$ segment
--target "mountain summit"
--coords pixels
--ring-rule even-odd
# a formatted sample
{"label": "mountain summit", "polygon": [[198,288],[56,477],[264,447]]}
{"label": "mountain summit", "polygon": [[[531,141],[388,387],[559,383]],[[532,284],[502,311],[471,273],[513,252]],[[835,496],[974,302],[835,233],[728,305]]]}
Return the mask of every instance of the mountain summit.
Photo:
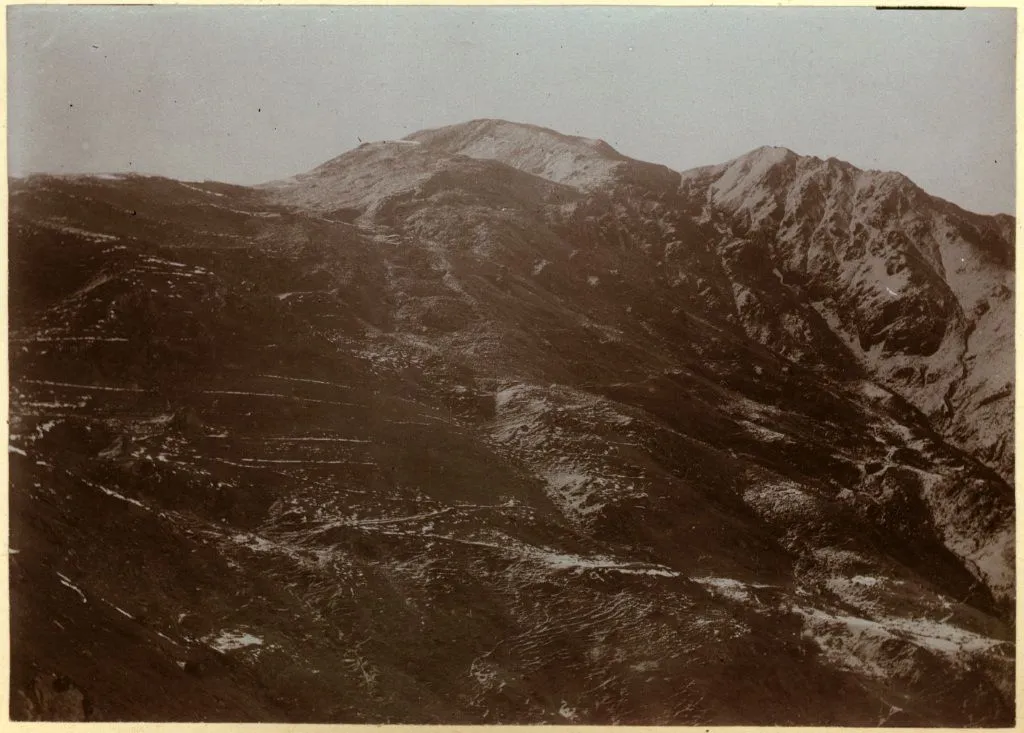
{"label": "mountain summit", "polygon": [[477,159],[494,160],[531,174],[556,182],[580,187],[595,186],[613,179],[615,170],[629,160],[616,151],[604,141],[564,135],[542,127],[491,119],[484,119],[415,133],[407,138],[449,155],[463,155]]}
{"label": "mountain summit", "polygon": [[925,193],[902,177],[765,147],[718,166],[682,172],[627,158],[602,142],[499,120],[481,120],[360,146],[291,179],[254,188],[143,177],[40,176],[10,182],[11,715],[14,719],[577,724],[1007,725],[1014,720],[1013,221],[971,214]]}
{"label": "mountain summit", "polygon": [[674,186],[678,184],[678,174],[661,165],[640,162],[623,156],[602,140],[564,135],[546,128],[500,120],[485,119],[416,133],[406,138],[450,155],[462,155],[473,158],[497,161],[521,171],[563,184],[586,190],[624,180],[641,180],[652,186]]}

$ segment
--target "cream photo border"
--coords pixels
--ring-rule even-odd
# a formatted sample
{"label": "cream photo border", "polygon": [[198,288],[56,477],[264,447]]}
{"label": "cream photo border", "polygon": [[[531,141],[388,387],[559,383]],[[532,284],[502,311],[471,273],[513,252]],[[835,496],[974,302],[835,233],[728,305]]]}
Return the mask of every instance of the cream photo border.
{"label": "cream photo border", "polygon": [[[517,733],[537,726],[348,725],[253,724],[103,723],[26,723],[9,721],[9,663],[10,659],[9,616],[9,563],[0,563],[0,610],[4,623],[0,640],[0,731],[46,731],[56,733],[75,730],[85,725],[95,730],[121,731],[125,733],[172,732],[190,733],[214,729],[219,733],[284,733],[288,731],[373,731],[381,733],[434,733],[497,728],[506,733]],[[617,6],[764,7],[768,8],[877,7],[879,3],[856,0],[837,2],[826,0],[719,0],[711,3],[694,0],[644,0],[640,2],[617,0],[427,0],[352,0],[348,2],[297,0],[150,0],[139,5],[231,6],[238,5],[276,7],[284,5],[477,6]],[[7,225],[8,205],[7,148],[5,144],[0,150],[4,170],[2,200],[4,226],[0,234],[2,298],[0,303],[3,363],[0,369],[0,403],[4,413],[0,434],[3,444],[8,442],[9,379],[7,355],[8,332],[7,311]],[[0,20],[0,42],[5,46],[0,62],[0,86],[5,101],[1,117],[5,138],[7,129],[7,44],[6,8],[13,5],[123,5],[128,3],[105,0],[4,0],[5,11]],[[904,0],[880,0],[884,7],[908,8],[919,7],[937,8],[948,7],[1018,8],[1024,5],[1024,0],[993,0],[988,2],[933,0],[911,3]],[[1019,162],[1021,158],[1019,87],[1022,65],[1020,46],[1022,26],[1017,20],[1016,80],[1018,132],[1016,142],[1016,190],[1017,242],[1021,241],[1022,191]],[[1016,383],[1022,382],[1020,324],[1024,310],[1021,268],[1016,269]],[[1016,709],[1019,729],[1024,729],[1021,719],[1022,672],[1020,661],[1022,609],[1018,594],[1017,610]],[[8,493],[0,491],[0,546],[6,556],[8,547]],[[1016,519],[1017,534],[1016,557],[1018,590],[1020,586],[1022,519],[1020,495],[1018,491]],[[1021,393],[1015,389],[1015,449],[1018,456],[1022,454],[1021,425]],[[607,730],[651,733],[677,729],[663,726],[620,726]],[[709,733],[757,730],[755,726],[678,728]],[[544,726],[553,733],[577,730],[596,731],[605,729],[601,726]],[[4,449],[0,463],[0,478],[9,486],[7,453]],[[1024,471],[1018,459],[1015,471],[1015,486],[1021,486]],[[772,725],[772,731],[812,731],[818,728],[791,728]],[[906,731],[959,730],[946,728],[902,728]],[[831,731],[872,730],[868,728],[826,728]]]}

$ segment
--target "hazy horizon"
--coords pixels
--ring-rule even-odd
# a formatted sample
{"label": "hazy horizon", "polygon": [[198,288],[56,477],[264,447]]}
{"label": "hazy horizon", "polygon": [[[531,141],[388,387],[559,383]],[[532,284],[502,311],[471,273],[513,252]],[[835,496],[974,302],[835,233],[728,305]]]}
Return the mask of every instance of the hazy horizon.
{"label": "hazy horizon", "polygon": [[301,173],[367,140],[403,137],[418,130],[489,117],[550,127],[563,133],[603,139],[624,154],[682,170],[726,161],[762,145],[783,145],[801,154],[842,159],[862,168],[901,171],[929,192],[975,212],[1014,213],[1014,80],[1015,10],[975,9],[958,12],[880,12],[869,8],[333,7],[123,7],[23,6],[8,8],[9,174],[135,172],[184,179],[253,184]]}

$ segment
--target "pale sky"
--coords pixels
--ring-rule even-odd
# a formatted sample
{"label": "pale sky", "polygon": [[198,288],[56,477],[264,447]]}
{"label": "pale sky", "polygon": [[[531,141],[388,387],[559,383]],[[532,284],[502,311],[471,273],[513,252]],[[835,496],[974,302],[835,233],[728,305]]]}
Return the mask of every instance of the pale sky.
{"label": "pale sky", "polygon": [[680,170],[727,160],[763,144],[786,146],[801,154],[840,158],[861,167],[901,171],[931,193],[982,213],[1014,212],[1014,10],[888,11],[862,9],[682,8],[226,7],[16,6],[8,8],[9,172],[144,172],[182,179],[258,183],[305,171],[367,140],[402,137],[417,130],[488,116],[541,125],[563,132],[605,139],[623,153]]}

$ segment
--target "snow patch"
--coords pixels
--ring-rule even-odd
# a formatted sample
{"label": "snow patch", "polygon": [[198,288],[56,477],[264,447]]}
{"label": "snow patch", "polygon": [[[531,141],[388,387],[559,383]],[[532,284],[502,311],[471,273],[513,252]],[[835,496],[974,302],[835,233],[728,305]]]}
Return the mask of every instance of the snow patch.
{"label": "snow patch", "polygon": [[85,595],[79,587],[72,583],[68,577],[58,571],[56,574],[60,580],[61,584],[76,592],[80,597],[83,603],[88,603],[87,599]]}
{"label": "snow patch", "polygon": [[255,646],[259,647],[263,645],[263,640],[247,632],[233,631],[222,631],[219,635],[208,637],[204,639],[211,647],[221,652],[226,652]]}
{"label": "snow patch", "polygon": [[664,566],[635,562],[624,562],[608,556],[591,556],[587,557],[573,554],[560,553],[552,550],[532,547],[521,547],[518,554],[522,557],[545,565],[550,568],[560,570],[569,570],[576,572],[598,569],[609,570],[631,574],[642,574],[665,577],[679,577],[681,574]]}
{"label": "snow patch", "polygon": [[567,702],[563,700],[559,709],[558,714],[567,720],[576,721],[578,717],[576,709],[569,707]]}
{"label": "snow patch", "polygon": [[712,592],[734,601],[746,602],[751,599],[750,588],[768,588],[773,587],[767,584],[745,583],[731,578],[707,576],[692,579],[696,582],[709,588]]}

